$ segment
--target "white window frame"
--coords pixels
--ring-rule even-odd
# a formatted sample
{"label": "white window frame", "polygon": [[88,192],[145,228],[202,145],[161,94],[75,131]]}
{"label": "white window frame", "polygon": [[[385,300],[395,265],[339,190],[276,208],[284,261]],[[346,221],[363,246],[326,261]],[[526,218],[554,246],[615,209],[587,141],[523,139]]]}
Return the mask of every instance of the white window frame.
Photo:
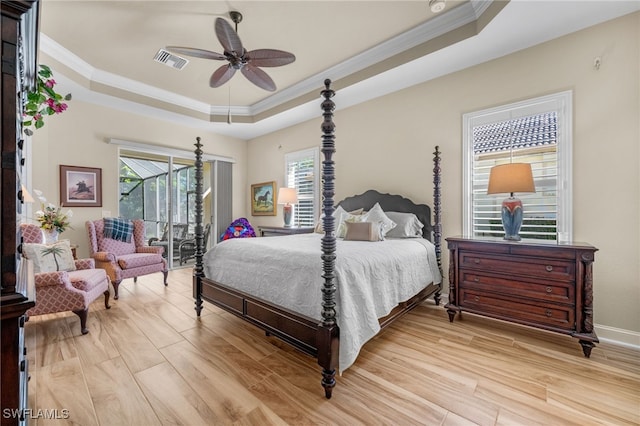
{"label": "white window frame", "polygon": [[463,114],[463,235],[467,238],[473,238],[472,172],[473,168],[473,127],[553,111],[557,113],[558,120],[557,137],[557,165],[558,169],[557,184],[557,242],[569,242],[573,240],[572,212],[572,130],[573,124],[572,99],[573,91],[566,91],[474,112]]}
{"label": "white window frame", "polygon": [[[314,216],[312,222],[314,224],[320,214],[320,177],[319,179],[320,164],[319,147],[314,147],[285,154],[284,163],[284,186],[287,187],[295,188],[295,182],[289,182],[288,167],[290,163],[299,161],[306,158],[312,157],[314,165],[313,168],[313,206]],[[293,226],[299,226],[298,217],[295,210],[298,205],[294,205]]]}

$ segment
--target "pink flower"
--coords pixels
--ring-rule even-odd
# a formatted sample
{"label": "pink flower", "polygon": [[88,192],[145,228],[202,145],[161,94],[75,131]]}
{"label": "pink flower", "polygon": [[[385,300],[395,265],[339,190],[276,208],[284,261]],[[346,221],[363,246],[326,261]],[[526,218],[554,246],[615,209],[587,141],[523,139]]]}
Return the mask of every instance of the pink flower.
{"label": "pink flower", "polygon": [[47,87],[52,88],[56,83],[57,82],[53,79],[50,79],[46,81],[45,84]]}
{"label": "pink flower", "polygon": [[67,108],[67,104],[63,103],[58,103],[51,107],[56,113],[60,113],[66,110]]}

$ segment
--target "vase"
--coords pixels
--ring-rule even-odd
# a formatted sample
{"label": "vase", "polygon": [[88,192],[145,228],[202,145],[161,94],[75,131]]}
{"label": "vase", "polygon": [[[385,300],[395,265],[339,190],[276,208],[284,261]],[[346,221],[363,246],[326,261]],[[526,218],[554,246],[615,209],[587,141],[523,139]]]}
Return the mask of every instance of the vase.
{"label": "vase", "polygon": [[49,230],[43,230],[44,235],[45,239],[45,244],[53,244],[57,242],[59,234],[57,230],[53,229]]}

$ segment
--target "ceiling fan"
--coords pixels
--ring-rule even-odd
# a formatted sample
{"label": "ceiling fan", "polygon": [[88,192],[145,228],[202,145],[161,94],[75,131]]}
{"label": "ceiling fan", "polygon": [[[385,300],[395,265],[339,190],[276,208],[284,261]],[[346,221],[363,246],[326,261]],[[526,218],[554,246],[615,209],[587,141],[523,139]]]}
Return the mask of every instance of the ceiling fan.
{"label": "ceiling fan", "polygon": [[235,11],[231,11],[230,16],[235,25],[235,31],[225,19],[217,18],[215,22],[215,33],[224,50],[222,54],[207,50],[195,48],[175,46],[167,46],[166,50],[176,53],[199,58],[217,60],[225,60],[229,63],[218,68],[211,76],[209,83],[211,87],[216,88],[224,84],[239,70],[251,82],[261,88],[270,91],[276,91],[276,86],[273,80],[259,67],[275,67],[285,65],[295,61],[295,56],[288,52],[272,49],[260,49],[248,51],[244,48],[237,32],[237,24],[242,21],[242,13]]}

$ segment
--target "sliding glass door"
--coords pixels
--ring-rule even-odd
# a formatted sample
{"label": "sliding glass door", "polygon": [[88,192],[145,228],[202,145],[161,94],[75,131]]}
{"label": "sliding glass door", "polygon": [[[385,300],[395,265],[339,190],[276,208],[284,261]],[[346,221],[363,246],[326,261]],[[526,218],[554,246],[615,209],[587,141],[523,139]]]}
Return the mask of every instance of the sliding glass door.
{"label": "sliding glass door", "polygon": [[[122,150],[120,156],[120,195],[119,208],[120,216],[129,219],[143,219],[145,223],[146,238],[149,245],[162,246],[170,267],[193,263],[193,255],[185,249],[181,251],[181,243],[186,242],[194,237],[195,225],[194,199],[195,191],[195,171],[193,160]],[[205,178],[204,186],[205,191],[211,186]],[[205,170],[210,169],[209,164],[205,162]],[[205,200],[205,210],[210,210]]]}

